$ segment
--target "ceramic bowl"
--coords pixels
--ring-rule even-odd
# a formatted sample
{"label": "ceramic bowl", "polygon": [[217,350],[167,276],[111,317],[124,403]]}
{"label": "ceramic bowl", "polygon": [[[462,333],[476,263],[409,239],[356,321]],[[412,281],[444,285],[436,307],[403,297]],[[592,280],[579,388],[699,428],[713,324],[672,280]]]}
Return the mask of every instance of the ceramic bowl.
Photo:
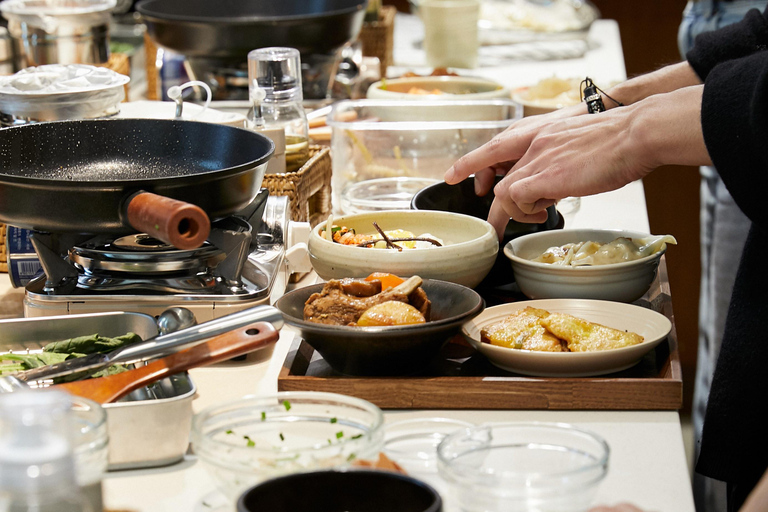
{"label": "ceramic bowl", "polygon": [[[510,97],[510,91],[502,85],[492,80],[476,77],[454,76],[426,76],[422,77],[407,77],[381,80],[371,85],[367,92],[367,98],[372,99],[399,100],[414,100],[418,101],[431,100],[483,100]],[[416,89],[420,93],[413,93]]]}
{"label": "ceramic bowl", "polygon": [[285,476],[267,481],[252,488],[242,495],[237,505],[237,512],[335,512],[339,511],[374,512],[439,512],[443,509],[440,495],[430,486],[411,477],[391,472],[366,470],[330,471],[326,470]]}
{"label": "ceramic bowl", "polygon": [[386,327],[363,327],[326,325],[304,321],[303,313],[304,304],[313,293],[320,292],[324,285],[320,284],[300,288],[285,294],[277,301],[276,306],[283,314],[285,322],[298,330],[303,339],[317,351],[334,370],[349,375],[401,375],[414,373],[427,366],[438,354],[443,345],[460,331],[461,325],[483,311],[484,301],[477,292],[467,287],[443,281],[425,280],[421,285],[431,302],[431,321],[422,324]]}
{"label": "ceramic bowl", "polygon": [[641,297],[648,291],[656,276],[660,259],[666,250],[666,244],[656,254],[632,261],[604,265],[584,266],[561,266],[531,261],[549,248],[575,242],[592,241],[602,243],[608,243],[619,237],[640,238],[651,236],[647,233],[623,230],[585,229],[566,229],[531,234],[519,237],[506,244],[503,251],[511,263],[515,279],[524,295],[532,299],[559,298],[573,298],[594,299],[625,302],[633,302]]}
{"label": "ceramic bowl", "polygon": [[[609,374],[624,370],[637,364],[652,350],[666,339],[671,329],[671,322],[666,316],[647,308],[632,304],[582,299],[544,299],[531,301],[521,301],[490,307],[463,325],[462,333],[467,341],[494,365],[504,370],[520,374],[541,377],[583,377]],[[609,350],[582,352],[549,352],[515,349],[481,342],[481,330],[497,323],[517,311],[530,306],[554,313],[565,313],[612,328],[637,333],[643,337],[643,343]]]}
{"label": "ceramic bowl", "polygon": [[484,220],[456,213],[431,211],[393,210],[340,216],[333,219],[332,224],[353,229],[359,234],[376,233],[373,223],[377,223],[384,231],[399,229],[410,231],[417,236],[428,233],[444,242],[443,246],[399,251],[388,249],[377,249],[343,245],[326,239],[320,235],[327,221],[319,224],[310,232],[308,243],[309,258],[317,274],[325,280],[351,277],[365,277],[374,272],[387,272],[401,276],[417,275],[423,278],[448,281],[472,288],[478,285],[488,273],[494,264],[498,250],[498,240],[494,228]]}
{"label": "ceramic bowl", "polygon": [[[410,203],[411,208],[415,210],[432,210],[452,212],[468,215],[485,220],[488,216],[494,197],[493,190],[484,196],[477,196],[474,191],[474,177],[472,176],[455,185],[449,185],[444,182],[439,182],[424,188],[415,194]],[[548,210],[548,218],[546,222],[540,224],[522,223],[510,219],[506,227],[501,245],[503,246],[513,239],[526,234],[564,228],[564,219],[552,205]],[[500,251],[492,269],[483,283],[496,286],[514,281],[514,276],[507,257]],[[497,176],[496,183],[501,180],[502,176]]]}

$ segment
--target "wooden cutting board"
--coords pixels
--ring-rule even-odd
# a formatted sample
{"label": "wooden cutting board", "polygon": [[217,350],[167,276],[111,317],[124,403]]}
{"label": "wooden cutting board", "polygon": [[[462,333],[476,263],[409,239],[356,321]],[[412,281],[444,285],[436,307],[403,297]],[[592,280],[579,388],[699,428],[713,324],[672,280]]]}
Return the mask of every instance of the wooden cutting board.
{"label": "wooden cutting board", "polygon": [[[278,391],[327,391],[359,397],[386,409],[548,409],[575,410],[676,410],[682,407],[682,377],[674,319],[665,262],[663,257],[656,280],[645,297],[635,303],[662,313],[672,321],[672,330],[667,340],[650,352],[635,367],[605,376],[576,378],[528,377],[505,371],[495,367],[466,343],[460,335],[449,342],[431,366],[418,375],[399,377],[350,377],[335,372],[309,344],[296,335],[278,378]],[[498,297],[486,298],[489,303],[497,302]]]}

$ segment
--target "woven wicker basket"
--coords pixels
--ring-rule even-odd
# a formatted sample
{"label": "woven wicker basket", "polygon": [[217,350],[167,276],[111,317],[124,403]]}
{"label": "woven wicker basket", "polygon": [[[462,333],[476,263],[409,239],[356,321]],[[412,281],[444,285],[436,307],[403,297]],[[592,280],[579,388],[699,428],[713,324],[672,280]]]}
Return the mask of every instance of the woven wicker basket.
{"label": "woven wicker basket", "polygon": [[394,24],[396,12],[397,10],[395,6],[388,5],[381,8],[379,14],[379,21],[364,23],[359,36],[362,45],[363,56],[378,57],[381,64],[381,75],[386,76],[387,67],[393,64]]}
{"label": "woven wicker basket", "polygon": [[[98,65],[98,66],[107,68],[118,73],[126,76],[130,76],[130,62],[129,57],[125,54],[112,52],[107,63]],[[129,101],[129,83],[124,84],[125,98],[123,101]]]}
{"label": "woven wicker basket", "polygon": [[327,219],[331,211],[331,175],[332,171],[330,149],[326,147],[311,145],[310,150],[310,159],[297,171],[288,173],[270,174],[265,175],[262,186],[268,189],[271,195],[282,196],[288,196],[291,219],[297,221],[308,221],[312,227]]}

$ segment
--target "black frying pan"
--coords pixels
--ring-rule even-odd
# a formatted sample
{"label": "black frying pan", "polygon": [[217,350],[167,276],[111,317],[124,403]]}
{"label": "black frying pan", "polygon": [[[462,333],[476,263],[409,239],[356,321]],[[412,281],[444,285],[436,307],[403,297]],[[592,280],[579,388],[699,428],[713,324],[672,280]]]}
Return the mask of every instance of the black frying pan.
{"label": "black frying pan", "polygon": [[0,221],[23,228],[56,233],[108,233],[118,235],[144,231],[170,244],[187,249],[197,247],[207,238],[211,218],[216,219],[235,213],[250,203],[259,191],[267,162],[274,149],[273,143],[262,135],[248,130],[209,123],[190,121],[142,119],[106,119],[49,122],[0,129]]}
{"label": "black frying pan", "polygon": [[250,50],[272,46],[288,46],[298,49],[301,53],[330,54],[356,38],[362,26],[367,0],[142,0],[136,7],[147,27],[151,37],[159,45],[190,57],[221,58],[238,58],[244,63]]}

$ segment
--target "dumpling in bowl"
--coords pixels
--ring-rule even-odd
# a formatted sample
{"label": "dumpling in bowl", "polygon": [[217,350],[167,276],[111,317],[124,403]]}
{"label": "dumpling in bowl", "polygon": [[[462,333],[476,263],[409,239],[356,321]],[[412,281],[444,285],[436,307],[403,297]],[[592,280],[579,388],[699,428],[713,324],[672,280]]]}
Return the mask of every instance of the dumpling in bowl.
{"label": "dumpling in bowl", "polygon": [[531,261],[564,266],[604,265],[636,260],[656,253],[662,250],[667,243],[676,245],[676,239],[670,235],[654,236],[635,239],[620,237],[608,243],[602,244],[592,241],[571,243],[560,246],[551,247]]}

